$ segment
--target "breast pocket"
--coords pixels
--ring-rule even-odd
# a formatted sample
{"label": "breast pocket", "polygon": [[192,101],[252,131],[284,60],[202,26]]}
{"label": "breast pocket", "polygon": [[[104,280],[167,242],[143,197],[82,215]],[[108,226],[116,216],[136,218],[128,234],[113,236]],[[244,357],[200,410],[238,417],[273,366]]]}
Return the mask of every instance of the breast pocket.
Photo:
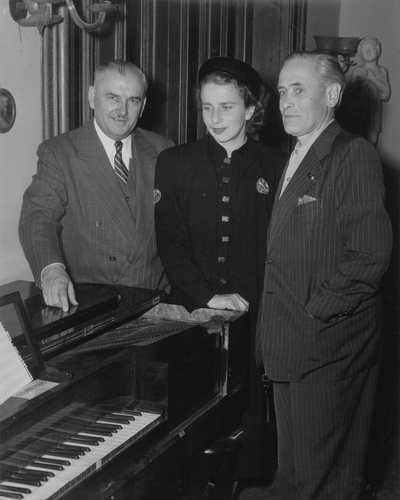
{"label": "breast pocket", "polygon": [[308,235],[314,230],[315,230],[318,223],[318,221],[322,220],[323,212],[323,199],[317,199],[317,200],[299,204],[296,207],[293,214],[294,219],[293,219],[297,229],[304,232]]}

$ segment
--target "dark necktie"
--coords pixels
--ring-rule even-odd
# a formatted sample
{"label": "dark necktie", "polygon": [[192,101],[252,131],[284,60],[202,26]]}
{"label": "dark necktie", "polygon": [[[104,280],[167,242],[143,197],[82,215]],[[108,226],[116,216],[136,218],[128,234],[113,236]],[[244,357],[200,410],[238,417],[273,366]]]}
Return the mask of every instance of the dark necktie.
{"label": "dark necktie", "polygon": [[128,179],[129,172],[124,163],[122,157],[122,141],[116,141],[115,144],[116,149],[116,153],[114,159],[114,168],[115,172],[120,179],[126,184]]}

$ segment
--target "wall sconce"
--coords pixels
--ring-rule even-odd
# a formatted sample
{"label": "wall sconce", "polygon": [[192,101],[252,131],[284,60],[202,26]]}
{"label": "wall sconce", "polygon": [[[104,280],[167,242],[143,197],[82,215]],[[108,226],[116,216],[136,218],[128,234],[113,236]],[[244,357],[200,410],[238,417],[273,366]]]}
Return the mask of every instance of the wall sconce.
{"label": "wall sconce", "polygon": [[[77,11],[73,0],[9,0],[10,13],[13,19],[22,26],[36,26],[39,30],[40,34],[42,34],[44,27],[53,24],[58,23],[63,21],[63,17],[59,15],[52,15],[52,4],[61,3],[66,3],[71,17],[75,24],[81,29],[85,31],[93,31],[98,29],[104,24],[107,13],[115,12],[116,8],[109,0],[99,0],[98,3],[90,4],[86,8],[90,11],[98,15],[93,23],[86,23],[80,16]],[[28,13],[30,14],[27,18]]]}

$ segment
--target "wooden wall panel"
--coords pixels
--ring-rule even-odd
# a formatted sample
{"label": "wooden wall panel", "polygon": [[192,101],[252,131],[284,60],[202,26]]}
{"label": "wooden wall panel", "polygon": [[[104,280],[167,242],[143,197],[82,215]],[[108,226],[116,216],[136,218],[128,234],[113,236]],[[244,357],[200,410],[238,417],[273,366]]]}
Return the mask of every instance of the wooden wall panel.
{"label": "wooden wall panel", "polygon": [[[272,80],[276,78],[282,58],[294,47],[302,47],[306,0],[265,1],[251,0],[122,0],[115,3],[117,11],[107,17],[105,24],[97,32],[83,32],[75,26],[73,22],[63,24],[63,31],[56,25],[45,30],[43,54],[45,64],[43,73],[45,138],[78,126],[88,121],[92,115],[87,98],[88,87],[93,83],[94,69],[100,63],[110,59],[119,58],[130,60],[142,68],[150,81],[145,112],[140,122],[141,126],[164,135],[179,143],[196,140],[204,134],[204,127],[194,99],[194,92],[198,69],[207,58],[223,55],[232,56],[252,64],[265,79]],[[62,88],[61,93],[65,93],[69,82],[69,97],[60,99],[58,87]],[[82,16],[86,5],[94,0],[82,0]]]}
{"label": "wooden wall panel", "polygon": [[150,85],[145,113],[140,124],[169,137],[178,143],[194,140],[204,134],[202,121],[197,112],[194,96],[198,69],[203,62],[210,57],[225,55],[241,58],[251,63],[253,11],[253,0],[139,0],[131,3],[127,13],[127,23],[128,43],[132,43],[132,47],[127,49],[127,58],[131,57],[141,67],[148,77]]}
{"label": "wooden wall panel", "polygon": [[284,58],[294,50],[303,50],[305,46],[307,0],[272,1],[262,2],[258,1],[254,2],[254,17],[252,51],[252,59],[253,65],[266,82],[269,92],[269,99],[266,111],[266,125],[260,133],[260,140],[271,144],[287,151],[292,151],[293,139],[284,133],[279,107],[279,98],[276,89],[279,74]]}

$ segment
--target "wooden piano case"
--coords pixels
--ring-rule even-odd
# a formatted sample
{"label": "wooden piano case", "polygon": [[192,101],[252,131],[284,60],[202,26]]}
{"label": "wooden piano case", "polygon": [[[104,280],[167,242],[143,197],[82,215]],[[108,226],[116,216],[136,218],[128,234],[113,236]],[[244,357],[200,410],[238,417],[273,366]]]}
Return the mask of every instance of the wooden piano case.
{"label": "wooden piano case", "polygon": [[[132,307],[131,296],[134,290],[118,290],[118,308],[123,308],[123,315],[118,315],[112,306],[111,322],[104,319],[104,309],[94,314],[102,317],[100,327],[86,315],[81,315],[79,321],[86,326],[82,329],[72,324],[71,319],[62,327],[58,324],[56,335],[48,325],[40,330],[34,321],[45,364],[45,371],[39,375],[39,379],[57,382],[56,386],[30,400],[12,397],[0,406],[0,440],[3,458],[23,442],[34,439],[43,433],[43,426],[72,409],[90,408],[107,403],[111,405],[123,403],[128,409],[156,415],[156,419],[118,451],[109,453],[90,473],[81,473],[49,498],[68,500],[142,499],[146,497],[146,481],[173,466],[189,460],[233,420],[242,414],[248,403],[248,317],[225,311],[202,310],[202,318],[189,318],[178,306],[160,303],[159,297],[147,302],[147,306]],[[30,309],[31,301],[28,296],[24,301],[31,318],[39,313]],[[64,329],[72,331],[74,339],[69,343]],[[63,341],[54,347],[57,336]],[[78,330],[84,331],[83,335],[76,334]]]}

